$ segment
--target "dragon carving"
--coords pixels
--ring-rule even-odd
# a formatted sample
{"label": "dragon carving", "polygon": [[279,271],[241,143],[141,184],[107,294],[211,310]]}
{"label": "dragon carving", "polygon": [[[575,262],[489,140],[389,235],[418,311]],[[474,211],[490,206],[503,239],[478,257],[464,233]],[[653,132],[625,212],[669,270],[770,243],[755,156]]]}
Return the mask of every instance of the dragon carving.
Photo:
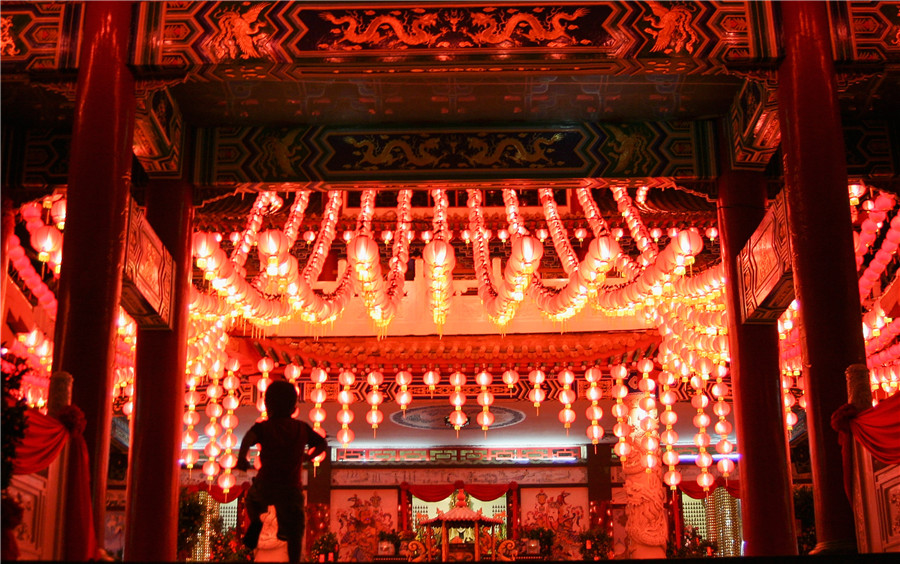
{"label": "dragon carving", "polygon": [[665,507],[666,497],[661,468],[657,465],[649,473],[640,462],[642,455],[647,452],[641,445],[641,439],[645,433],[639,426],[635,425],[635,430],[631,436],[634,449],[624,462],[626,505],[627,522],[625,527],[629,542],[629,558],[664,558],[667,541],[667,515]]}
{"label": "dragon carving", "polygon": [[612,133],[615,140],[610,142],[610,146],[616,154],[616,165],[613,171],[614,173],[637,174],[651,163],[646,151],[647,147],[647,140],[641,135],[637,133],[627,134],[616,126],[608,125],[608,128]]}
{"label": "dragon carving", "polygon": [[294,142],[301,129],[294,129],[282,138],[272,135],[266,137],[261,146],[262,152],[260,163],[261,168],[270,178],[289,178],[295,174],[293,163],[299,156],[300,146],[294,146]]}
{"label": "dragon carving", "polygon": [[533,13],[517,13],[513,15],[504,23],[500,22],[491,14],[482,12],[473,14],[472,19],[474,24],[484,28],[471,36],[478,44],[494,44],[511,41],[514,34],[520,26],[527,27],[528,31],[524,33],[525,38],[533,42],[556,41],[561,44],[563,39],[570,43],[575,43],[574,39],[569,35],[568,31],[578,26],[562,23],[566,21],[573,21],[584,16],[589,12],[586,8],[580,8],[570,12],[557,12],[549,20],[549,27],[545,28],[543,24]]}
{"label": "dragon carving", "polygon": [[434,167],[439,163],[442,157],[431,152],[439,146],[439,140],[436,136],[425,139],[415,150],[407,141],[400,139],[394,139],[386,143],[382,148],[375,142],[369,139],[358,139],[348,136],[343,141],[361,150],[352,152],[360,157],[360,163],[369,163],[372,168],[382,168],[394,165],[401,167]]}
{"label": "dragon carving", "polygon": [[465,157],[471,165],[476,167],[491,166],[499,166],[499,162],[504,156],[517,163],[528,163],[532,166],[537,166],[542,161],[546,161],[553,150],[550,146],[563,138],[561,134],[557,133],[550,137],[536,137],[527,148],[519,139],[508,137],[504,138],[491,149],[486,141],[477,137],[468,139],[469,147],[474,150],[474,154]]}
{"label": "dragon carving", "polygon": [[13,21],[11,16],[5,16],[0,19],[0,55],[7,56],[14,56],[19,54],[19,50],[15,44],[12,33]]}
{"label": "dragon carving", "polygon": [[326,12],[320,16],[338,27],[332,30],[333,34],[340,35],[335,44],[345,41],[355,44],[355,49],[364,44],[378,44],[390,37],[390,33],[386,34],[380,33],[383,27],[389,28],[400,43],[410,46],[421,45],[430,45],[438,36],[429,32],[424,28],[434,25],[437,21],[437,15],[433,13],[425,13],[414,18],[408,26],[394,15],[380,15],[364,25],[360,18],[350,15],[335,17],[332,13]]}
{"label": "dragon carving", "polygon": [[690,9],[683,5],[677,5],[669,9],[665,8],[658,1],[652,0],[648,2],[654,16],[647,16],[643,19],[650,22],[651,28],[647,29],[647,33],[655,37],[655,43],[650,52],[657,52],[661,51],[667,54],[678,54],[684,49],[689,53],[693,53],[695,43],[699,40],[691,25],[693,16]]}
{"label": "dragon carving", "polygon": [[240,58],[245,59],[263,57],[268,51],[269,35],[260,30],[267,24],[263,22],[257,22],[259,15],[268,3],[253,4],[245,13],[230,9],[222,10],[216,14],[219,31],[211,40],[212,54],[217,61]]}

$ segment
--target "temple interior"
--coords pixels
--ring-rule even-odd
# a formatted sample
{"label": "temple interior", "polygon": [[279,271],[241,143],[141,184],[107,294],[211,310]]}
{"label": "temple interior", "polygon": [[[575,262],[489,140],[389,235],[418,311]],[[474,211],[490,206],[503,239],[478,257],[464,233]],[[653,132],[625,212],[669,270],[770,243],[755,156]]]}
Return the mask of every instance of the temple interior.
{"label": "temple interior", "polygon": [[266,419],[265,391],[274,380],[296,384],[299,418],[328,440],[330,451],[309,461],[303,475],[305,498],[304,562],[573,560],[874,554],[900,551],[900,320],[897,250],[900,243],[900,5],[885,1],[316,2],[29,2],[2,0],[0,4],[0,165],[2,169],[3,559],[165,561],[288,560],[271,513],[255,551],[240,543],[248,524],[245,499],[260,465],[259,449],[250,449],[251,471],[237,469],[238,445],[253,424]]}

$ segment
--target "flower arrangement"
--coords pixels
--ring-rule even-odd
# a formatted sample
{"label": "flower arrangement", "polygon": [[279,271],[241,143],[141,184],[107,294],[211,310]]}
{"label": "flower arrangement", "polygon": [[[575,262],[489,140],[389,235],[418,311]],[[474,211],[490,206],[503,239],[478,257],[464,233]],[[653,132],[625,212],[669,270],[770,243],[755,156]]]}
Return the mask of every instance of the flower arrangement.
{"label": "flower arrangement", "polygon": [[[333,532],[326,532],[314,541],[310,549],[310,554],[312,561],[321,561],[336,560],[336,556],[338,552],[338,544],[337,535]],[[327,558],[329,554],[336,555],[331,559]]]}
{"label": "flower arrangement", "polygon": [[606,527],[595,527],[581,532],[578,537],[581,544],[580,549],[583,560],[603,560],[610,559],[613,552],[613,539]]}
{"label": "flower arrangement", "polygon": [[691,527],[687,527],[682,537],[680,546],[676,546],[670,543],[666,552],[667,558],[701,558],[714,557],[718,549],[716,543],[703,538],[697,530]]}
{"label": "flower arrangement", "polygon": [[399,547],[402,539],[401,534],[395,530],[387,531],[383,530],[378,532],[378,540],[381,542],[389,542],[395,546],[395,550],[399,550]]}
{"label": "flower arrangement", "polygon": [[32,368],[27,360],[7,352],[4,347],[4,354],[0,362],[3,377],[2,388],[2,422],[0,426],[2,430],[2,485],[2,491],[9,486],[11,479],[16,445],[25,435],[25,411],[28,405],[20,396],[19,391],[23,377],[31,372]]}
{"label": "flower arrangement", "polygon": [[552,529],[539,526],[531,526],[533,527],[524,528],[522,532],[522,538],[533,540],[537,540],[540,544],[540,555],[544,558],[550,558],[555,540],[556,533]]}

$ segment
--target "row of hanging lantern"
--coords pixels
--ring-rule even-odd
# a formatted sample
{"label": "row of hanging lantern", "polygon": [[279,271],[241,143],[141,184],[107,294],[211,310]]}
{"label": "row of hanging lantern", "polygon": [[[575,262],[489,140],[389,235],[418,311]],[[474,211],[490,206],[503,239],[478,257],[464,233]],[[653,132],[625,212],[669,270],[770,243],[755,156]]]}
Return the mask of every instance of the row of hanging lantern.
{"label": "row of hanging lantern", "polygon": [[[859,295],[864,308],[862,331],[865,342],[866,357],[874,403],[897,392],[900,387],[900,343],[895,342],[900,330],[900,323],[886,315],[881,305],[880,296],[869,298],[880,285],[895,281],[897,274],[891,274],[890,280],[885,281],[888,265],[895,260],[900,242],[900,213],[896,213],[897,205],[896,196],[872,189],[859,182],[851,182],[848,187],[851,215],[860,226],[853,233],[855,259],[859,275]],[[801,329],[800,304],[795,300],[778,320],[780,358],[786,426],[791,429],[799,418],[793,409],[806,407],[805,387],[801,358]]]}
{"label": "row of hanging lantern", "polygon": [[[639,304],[651,304],[669,289],[673,280],[683,275],[703,246],[698,230],[669,230],[670,244],[662,253],[655,246],[661,230],[647,230],[623,187],[614,190],[624,220],[642,252],[637,262],[622,252],[616,241],[622,229],[609,230],[587,188],[576,190],[594,234],[584,261],[579,262],[560,219],[550,189],[539,190],[548,228],[539,230],[538,237],[531,236],[518,216],[518,200],[514,189],[503,189],[509,228],[501,230],[512,244],[502,280],[493,280],[487,244],[489,235],[481,209],[481,190],[469,189],[469,228],[461,233],[461,239],[471,242],[480,295],[489,317],[501,327],[508,323],[527,294],[532,293],[540,310],[553,320],[562,321],[576,314],[590,300],[603,309],[619,315]],[[245,231],[234,238],[231,266],[218,245],[222,237],[197,233],[194,243],[194,256],[214,290],[231,304],[247,320],[259,326],[274,325],[298,316],[308,323],[325,323],[340,313],[350,296],[350,273],[369,313],[378,327],[386,327],[398,306],[410,239],[409,191],[401,191],[398,198],[397,228],[384,242],[394,241],[387,282],[381,278],[379,250],[371,230],[371,215],[374,210],[374,191],[364,192],[357,229],[344,233],[351,267],[332,294],[324,295],[312,290],[335,236],[341,197],[339,191],[330,192],[318,235],[303,238],[315,244],[301,273],[290,253],[309,192],[300,191],[285,228],[291,230],[292,237],[275,228],[260,233],[263,215],[281,207],[280,199],[273,193],[260,193],[251,213]],[[435,213],[424,256],[434,321],[439,326],[445,321],[450,297],[450,277],[455,261],[446,222],[446,196],[435,189]],[[549,235],[570,279],[563,289],[545,287],[535,274],[543,253],[542,241]],[[247,253],[255,242],[265,269],[250,286],[242,277]],[[626,285],[600,294],[607,272],[617,267],[626,278]],[[270,295],[287,295],[287,303]],[[579,240],[588,233],[581,227]]]}

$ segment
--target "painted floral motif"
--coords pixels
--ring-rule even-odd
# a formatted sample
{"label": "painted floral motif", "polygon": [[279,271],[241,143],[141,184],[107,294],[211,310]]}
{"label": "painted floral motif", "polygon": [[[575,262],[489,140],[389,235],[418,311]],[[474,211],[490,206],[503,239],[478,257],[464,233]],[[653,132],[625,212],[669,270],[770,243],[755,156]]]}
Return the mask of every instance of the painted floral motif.
{"label": "painted floral motif", "polygon": [[382,495],[389,495],[388,491],[370,490],[344,490],[344,500],[332,499],[333,514],[331,530],[336,532],[340,549],[339,561],[372,561],[378,552],[378,532],[389,531],[396,529],[396,510],[392,511],[388,508],[396,507],[396,495],[393,500],[383,498]]}

